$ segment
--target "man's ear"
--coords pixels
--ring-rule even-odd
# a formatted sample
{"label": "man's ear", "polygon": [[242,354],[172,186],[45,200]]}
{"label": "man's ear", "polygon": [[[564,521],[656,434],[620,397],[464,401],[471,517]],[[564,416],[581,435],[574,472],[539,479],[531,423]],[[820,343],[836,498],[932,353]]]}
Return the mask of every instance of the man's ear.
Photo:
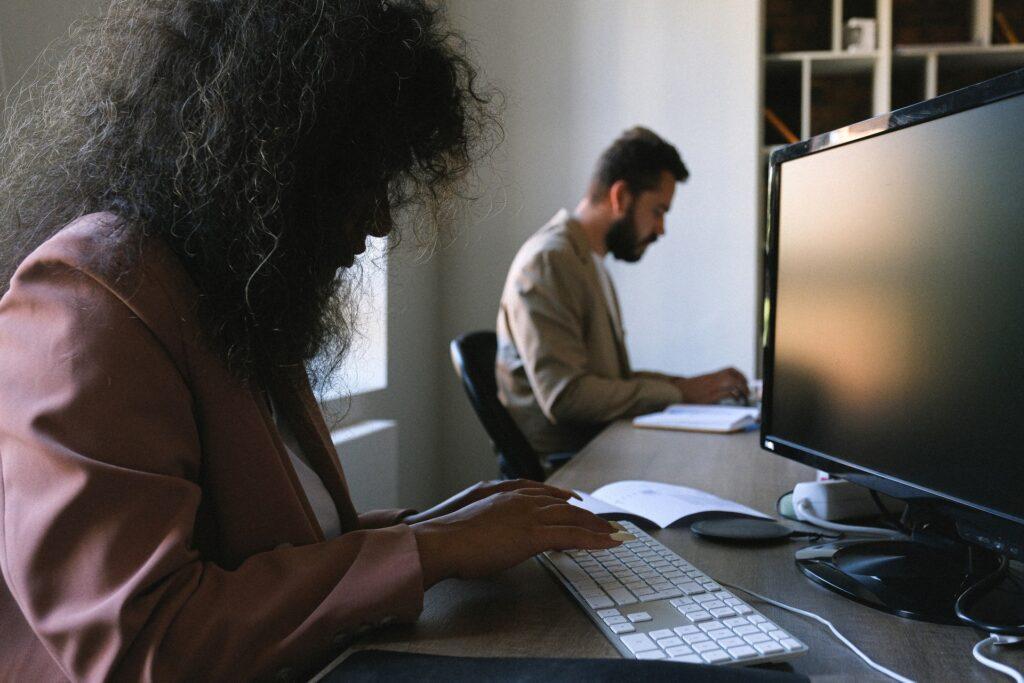
{"label": "man's ear", "polygon": [[626,181],[621,179],[614,182],[609,189],[609,198],[613,212],[616,218],[624,216],[629,209],[634,199]]}

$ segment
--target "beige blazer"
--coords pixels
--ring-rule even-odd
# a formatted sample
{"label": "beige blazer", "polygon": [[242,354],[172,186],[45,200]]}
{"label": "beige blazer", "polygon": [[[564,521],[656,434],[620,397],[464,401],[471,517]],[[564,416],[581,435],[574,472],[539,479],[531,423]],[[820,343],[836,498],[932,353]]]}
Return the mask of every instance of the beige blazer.
{"label": "beige blazer", "polygon": [[681,394],[664,374],[632,371],[624,341],[616,332],[609,305],[618,310],[617,296],[606,302],[586,236],[564,209],[525,242],[513,261],[503,289],[497,323],[496,377],[500,399],[536,451],[542,454],[578,450],[608,423],[614,420],[654,411],[681,400]]}
{"label": "beige blazer", "polygon": [[65,679],[147,681],[242,680],[271,677],[296,678],[320,667],[358,630],[393,619],[414,620],[423,606],[422,571],[412,529],[398,522],[407,510],[356,514],[320,411],[300,368],[273,390],[306,454],[337,506],[344,534],[325,541],[262,397],[233,381],[221,361],[204,348],[195,315],[196,289],[170,250],[150,239],[130,277],[116,278],[112,264],[131,256],[104,214],[80,218],[36,250],[20,267],[0,305],[0,570],[0,680],[36,681]]}

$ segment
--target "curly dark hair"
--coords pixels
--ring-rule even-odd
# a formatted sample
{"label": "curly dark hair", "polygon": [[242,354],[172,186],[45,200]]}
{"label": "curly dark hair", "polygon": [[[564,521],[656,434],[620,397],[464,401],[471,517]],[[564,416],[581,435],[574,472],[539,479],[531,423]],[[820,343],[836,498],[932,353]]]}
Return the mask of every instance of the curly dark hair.
{"label": "curly dark hair", "polygon": [[352,262],[367,236],[388,233],[395,209],[417,217],[432,236],[454,198],[462,197],[470,168],[500,138],[495,92],[481,88],[464,39],[447,27],[439,8],[421,0],[115,0],[104,17],[77,30],[75,45],[37,96],[25,99],[11,117],[0,151],[0,293],[5,291],[16,266],[29,252],[77,216],[99,211],[112,211],[129,238],[164,240],[180,259],[200,290],[199,313],[208,340],[239,380],[260,382],[276,368],[322,357],[341,358],[351,337]]}
{"label": "curly dark hair", "polygon": [[590,188],[590,198],[595,201],[600,200],[617,180],[624,180],[632,193],[637,194],[654,189],[658,184],[662,171],[669,171],[677,181],[682,182],[689,178],[689,173],[676,148],[648,128],[636,126],[625,131],[603,152],[596,165]]}

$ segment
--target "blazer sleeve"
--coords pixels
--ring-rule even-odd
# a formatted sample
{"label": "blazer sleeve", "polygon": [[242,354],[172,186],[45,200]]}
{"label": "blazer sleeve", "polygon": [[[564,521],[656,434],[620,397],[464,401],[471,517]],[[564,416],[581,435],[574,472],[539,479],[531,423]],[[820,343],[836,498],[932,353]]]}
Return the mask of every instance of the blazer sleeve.
{"label": "blazer sleeve", "polygon": [[665,380],[646,377],[619,379],[603,377],[589,370],[584,328],[586,305],[580,285],[579,265],[573,253],[560,250],[539,251],[519,273],[514,282],[515,292],[508,305],[508,325],[524,366],[531,387],[545,416],[554,423],[603,423],[661,409],[666,405],[680,400],[680,392]]}
{"label": "blazer sleeve", "polygon": [[335,645],[362,628],[393,619],[414,620],[423,606],[422,572],[414,533],[405,525],[352,532],[324,542],[258,553],[230,571],[200,557],[192,538],[200,497],[201,454],[190,391],[167,350],[121,300],[93,278],[62,263],[37,263],[17,276],[0,308],[0,570],[27,621],[66,674],[75,680],[245,680],[270,676],[297,676],[329,658]]}

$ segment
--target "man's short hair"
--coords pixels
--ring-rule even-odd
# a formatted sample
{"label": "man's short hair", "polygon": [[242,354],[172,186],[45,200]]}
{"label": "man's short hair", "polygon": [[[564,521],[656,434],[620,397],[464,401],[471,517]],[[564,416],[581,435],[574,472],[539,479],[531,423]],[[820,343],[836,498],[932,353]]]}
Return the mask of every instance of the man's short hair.
{"label": "man's short hair", "polygon": [[678,182],[685,181],[690,175],[675,147],[647,128],[636,126],[626,131],[607,148],[599,159],[591,182],[590,197],[593,202],[603,198],[615,182],[623,179],[632,193],[636,194],[656,188],[664,171],[669,171]]}

